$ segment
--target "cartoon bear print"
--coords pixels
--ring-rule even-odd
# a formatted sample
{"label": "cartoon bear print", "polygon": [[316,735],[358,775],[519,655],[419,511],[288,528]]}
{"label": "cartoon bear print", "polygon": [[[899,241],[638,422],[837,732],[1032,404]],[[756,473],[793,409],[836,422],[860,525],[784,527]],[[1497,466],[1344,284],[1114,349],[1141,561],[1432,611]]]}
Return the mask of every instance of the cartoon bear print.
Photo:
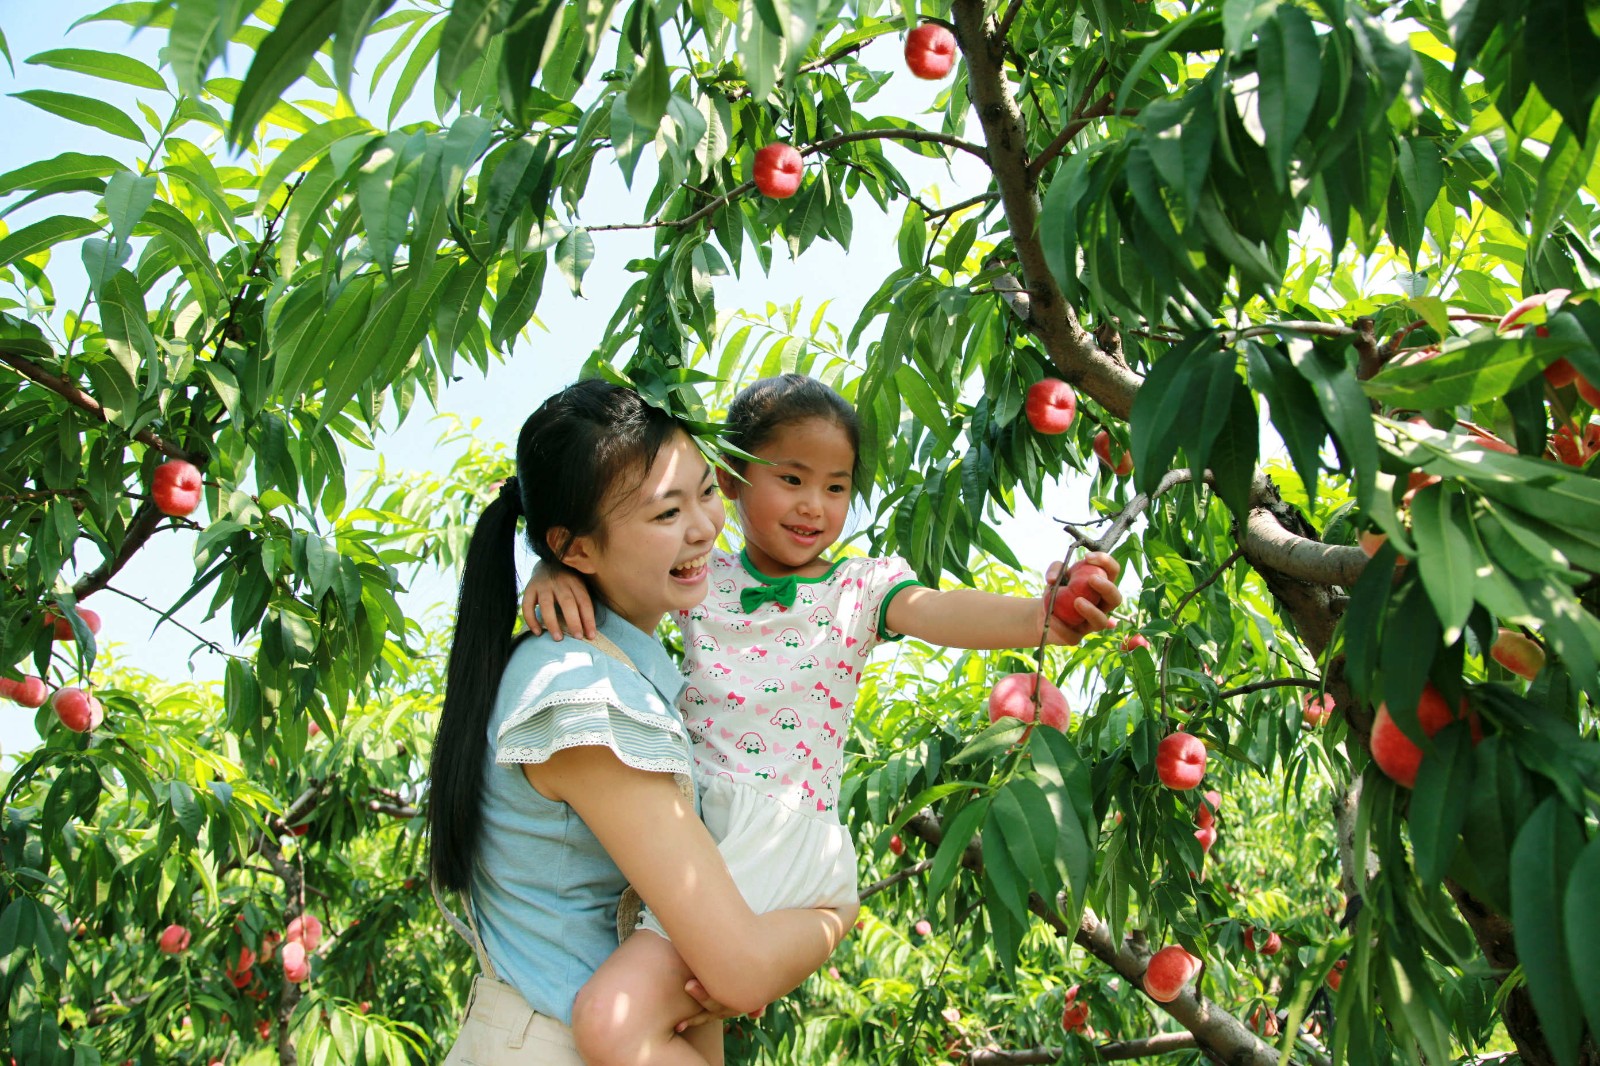
{"label": "cartoon bear print", "polygon": [[690,620],[697,621],[704,621],[708,616],[708,611],[704,604],[699,604],[687,611],[687,616]]}
{"label": "cartoon bear print", "polygon": [[795,662],[794,669],[798,671],[813,670],[820,666],[820,662],[815,655],[808,655]]}
{"label": "cartoon bear print", "polygon": [[754,771],[754,776],[759,779],[766,781],[774,780],[777,776],[777,772],[775,766],[764,766]]}
{"label": "cartoon bear print", "polygon": [[747,698],[734,691],[729,691],[724,701],[731,707],[742,708]]}
{"label": "cartoon bear print", "polygon": [[763,754],[767,749],[767,745],[764,739],[758,734],[754,732],[747,732],[741,736],[737,742],[737,747],[749,755]]}
{"label": "cartoon bear print", "polygon": [[832,671],[836,679],[840,681],[850,681],[856,678],[855,668],[845,660],[841,660],[836,663],[832,664]]}
{"label": "cartoon bear print", "polygon": [[792,758],[796,761],[805,761],[811,757],[812,749],[802,740],[798,740],[792,754]]}
{"label": "cartoon bear print", "polygon": [[715,652],[720,650],[720,644],[715,638],[708,634],[698,634],[694,639],[693,645],[698,650],[702,652]]}
{"label": "cartoon bear print", "polygon": [[759,664],[765,662],[767,655],[767,648],[753,646],[738,653],[737,657],[738,661],[746,663]]}
{"label": "cartoon bear print", "polygon": [[783,692],[785,688],[785,684],[781,679],[775,678],[768,678],[762,680],[757,686],[758,691],[764,694],[771,695],[777,694]]}
{"label": "cartoon bear print", "polygon": [[786,628],[777,636],[776,641],[780,646],[792,649],[800,648],[804,642],[802,636],[796,628]]}
{"label": "cartoon bear print", "polygon": [[692,686],[685,690],[682,698],[684,703],[692,706],[701,707],[706,706],[708,702],[707,698],[696,688]]}
{"label": "cartoon bear print", "polygon": [[815,594],[809,586],[805,585],[798,586],[796,600],[797,606],[810,606],[814,605],[816,601]]}
{"label": "cartoon bear print", "polygon": [[[727,666],[718,662],[712,664],[705,669],[705,675],[708,679],[715,680],[721,680],[730,676],[733,671]],[[692,669],[686,662],[685,667],[686,673]]]}
{"label": "cartoon bear print", "polygon": [[807,620],[813,624],[820,626],[828,626],[832,621],[832,612],[825,606],[819,606],[808,616]]}
{"label": "cartoon bear print", "polygon": [[751,619],[743,617],[734,617],[728,619],[726,623],[727,630],[731,633],[739,634],[749,632],[752,627],[752,623]]}
{"label": "cartoon bear print", "polygon": [[795,730],[800,724],[800,720],[796,711],[791,708],[782,708],[770,719],[770,723],[778,727],[782,730]]}
{"label": "cartoon bear print", "polygon": [[839,644],[843,642],[845,636],[842,627],[835,625],[831,625],[828,630],[828,639],[830,643]]}
{"label": "cartoon bear print", "polygon": [[735,583],[730,579],[718,581],[714,585],[714,589],[718,594],[726,596],[734,595]]}

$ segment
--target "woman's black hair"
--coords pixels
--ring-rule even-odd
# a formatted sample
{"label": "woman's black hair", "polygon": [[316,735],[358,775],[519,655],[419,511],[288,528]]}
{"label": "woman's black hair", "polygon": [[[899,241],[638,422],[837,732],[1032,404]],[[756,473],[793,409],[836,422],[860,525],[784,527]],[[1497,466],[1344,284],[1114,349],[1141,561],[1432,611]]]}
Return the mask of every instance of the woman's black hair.
{"label": "woman's black hair", "polygon": [[[755,452],[785,425],[816,418],[833,422],[846,433],[858,466],[860,451],[860,423],[856,410],[843,397],[818,379],[795,373],[761,379],[740,391],[729,406],[724,437],[729,443],[745,452]],[[729,462],[737,472],[743,473],[745,461],[730,455]]]}
{"label": "woman's black hair", "polygon": [[619,478],[636,469],[641,478],[661,449],[681,427],[669,414],[649,405],[633,390],[597,379],[578,382],[549,398],[525,422],[519,434],[515,478],[483,511],[473,531],[461,577],[456,624],[448,660],[445,697],[431,757],[428,813],[430,874],[443,889],[462,891],[468,887],[482,823],[482,797],[489,747],[488,729],[502,676],[511,653],[520,597],[515,561],[517,517],[525,517],[528,543],[542,561],[557,568],[575,538],[602,535],[606,502]]}

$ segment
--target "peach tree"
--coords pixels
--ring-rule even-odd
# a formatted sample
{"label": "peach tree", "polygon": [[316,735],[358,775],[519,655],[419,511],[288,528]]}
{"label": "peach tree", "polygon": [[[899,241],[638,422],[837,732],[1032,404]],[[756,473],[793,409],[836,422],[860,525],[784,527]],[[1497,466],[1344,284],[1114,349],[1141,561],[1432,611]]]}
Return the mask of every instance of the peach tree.
{"label": "peach tree", "polygon": [[[1114,993],[1120,1056],[1188,1049],[1235,1063],[1446,1061],[1512,1046],[1531,1064],[1600,1063],[1600,842],[1596,838],[1600,486],[1593,477],[1600,375],[1594,164],[1600,39],[1581,5],[1549,0],[1442,3],[913,3],[293,0],[152,0],[96,15],[162,35],[164,66],[68,47],[31,58],[142,93],[135,109],[85,91],[22,90],[24,102],[127,141],[121,156],[69,152],[0,174],[3,398],[0,402],[0,656],[59,685],[93,666],[95,637],[76,610],[174,523],[199,527],[193,585],[258,652],[230,665],[212,745],[297,772],[308,720],[330,734],[410,676],[420,644],[393,601],[405,565],[448,560],[473,491],[444,497],[455,510],[354,505],[346,458],[446,378],[510,354],[548,283],[579,286],[614,228],[654,232],[590,364],[714,431],[725,390],[770,364],[822,370],[861,410],[875,546],[907,556],[925,580],[1009,582],[986,561],[1020,566],[992,520],[1024,498],[1063,517],[1062,554],[1084,543],[1116,552],[1139,586],[1128,613],[1149,647],[1100,640],[1043,661],[1055,673],[1098,676],[1068,733],[987,724],[979,708],[999,662],[940,659],[918,701],[899,672],[866,703],[846,812],[865,840],[901,836],[907,853],[873,860],[873,921],[854,945],[885,985],[866,1010],[817,987],[749,1035],[754,1047],[825,1050],[829,1033],[857,1033],[864,1057],[961,1055],[974,1062],[1048,1061],[1085,982]],[[113,697],[105,728],[51,739],[7,791],[0,941],[8,1043],[46,1062],[97,1042],[61,1002],[81,951],[55,935],[100,888],[152,944],[161,926],[135,893],[169,907],[173,873],[78,865],[108,838],[83,832],[109,788],[197,871],[243,860],[293,807],[299,778],[265,776],[225,800],[190,768],[133,739],[151,693]],[[851,239],[860,209],[899,215],[898,259],[855,322],[830,334],[718,315],[716,279]],[[901,69],[892,40],[927,22],[953,34],[957,62],[920,117],[881,113],[873,98]],[[1201,739],[1224,800],[1217,854],[1195,836],[1198,797],[1158,783],[1157,745],[1178,730]],[[938,977],[895,944],[913,912],[981,997],[937,1005]],[[1077,419],[1064,435],[1038,436],[1021,415],[1026,388],[1051,375],[1078,391]],[[895,163],[906,154],[977,162],[982,179],[937,199],[912,187]],[[203,472],[202,510],[169,516],[147,486],[167,458]],[[644,218],[616,218],[584,194],[598,166],[648,188]],[[754,182],[757,152],[783,140],[806,169],[792,196],[763,197]],[[1181,987],[1141,990],[1149,955],[1175,944],[1203,963]],[[1291,930],[1279,970],[1241,965],[1245,930],[1265,938],[1268,919]],[[82,299],[56,299],[58,258],[83,262]],[[133,1027],[118,1045],[155,1062],[165,1036]],[[955,1042],[896,1037],[937,1010]],[[277,877],[274,921],[299,915],[293,873]],[[1131,476],[1102,471],[1092,442],[1133,457]],[[1284,835],[1229,852],[1230,834],[1271,824]],[[1027,1014],[991,1048],[989,1010]],[[69,626],[76,657],[53,657],[53,615]],[[398,1021],[436,1032],[435,998]],[[1056,487],[1080,470],[1095,477],[1088,499]],[[396,764],[378,786],[416,802]],[[1443,722],[1417,712],[1434,701],[1467,713]],[[1051,973],[1083,972],[1072,1002]],[[1307,697],[1332,720],[1308,725]]]}

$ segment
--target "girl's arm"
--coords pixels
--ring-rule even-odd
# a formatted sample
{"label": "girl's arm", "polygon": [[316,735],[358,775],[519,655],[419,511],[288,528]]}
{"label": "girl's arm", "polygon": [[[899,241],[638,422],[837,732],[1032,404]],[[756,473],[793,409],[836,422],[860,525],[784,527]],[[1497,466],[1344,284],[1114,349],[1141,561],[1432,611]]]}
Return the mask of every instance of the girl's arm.
{"label": "girl's arm", "polygon": [[733,881],[712,838],[669,774],[638,770],[624,765],[607,747],[589,746],[561,750],[544,763],[524,766],[525,777],[545,797],[571,804],[662,924],[685,963],[715,1001],[740,1014],[755,1011],[792,990],[825,961],[849,930],[854,915],[831,909],[789,909],[755,915]]}
{"label": "girl's arm", "polygon": [[541,560],[536,566],[523,593],[522,616],[530,632],[538,637],[547,627],[553,640],[559,641],[563,638],[562,621],[566,621],[567,629],[580,637],[590,640],[596,639],[596,630],[592,599],[581,577],[571,570],[551,569]]}
{"label": "girl's arm", "polygon": [[[1084,556],[1100,573],[1091,578],[1090,585],[1102,599],[1098,608],[1080,596],[1076,604],[1085,622],[1075,627],[1047,612],[1043,595],[1028,597],[1007,596],[968,589],[939,590],[920,587],[906,588],[891,600],[884,621],[891,632],[912,636],[936,645],[972,649],[999,649],[1037,646],[1048,622],[1047,644],[1074,645],[1090,632],[1113,627],[1109,614],[1123,601],[1115,582],[1121,566],[1109,555],[1097,552]],[[1047,573],[1047,583],[1052,583],[1060,564],[1055,562]]]}

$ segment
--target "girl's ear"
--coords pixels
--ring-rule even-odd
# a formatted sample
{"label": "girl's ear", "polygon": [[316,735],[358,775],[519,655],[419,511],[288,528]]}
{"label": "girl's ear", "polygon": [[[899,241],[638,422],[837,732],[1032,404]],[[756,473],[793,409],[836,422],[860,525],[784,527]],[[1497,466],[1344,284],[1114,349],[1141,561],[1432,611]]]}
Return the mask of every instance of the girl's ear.
{"label": "girl's ear", "polygon": [[725,498],[735,501],[746,482],[730,471],[719,466],[716,470],[716,478],[720,489]]}
{"label": "girl's ear", "polygon": [[[581,573],[592,574],[596,571],[595,555],[597,547],[592,537],[584,536],[571,539],[561,557],[561,561],[567,566]],[[563,527],[553,527],[546,533],[546,542],[553,552],[561,552],[561,546],[568,538],[568,531]]]}

